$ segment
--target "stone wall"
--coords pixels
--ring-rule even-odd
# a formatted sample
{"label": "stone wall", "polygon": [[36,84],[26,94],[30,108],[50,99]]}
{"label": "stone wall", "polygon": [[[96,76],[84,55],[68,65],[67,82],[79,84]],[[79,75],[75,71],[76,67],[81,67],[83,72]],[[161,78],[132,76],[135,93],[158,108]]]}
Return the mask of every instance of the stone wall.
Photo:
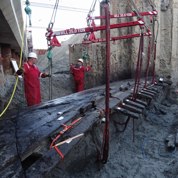
{"label": "stone wall", "polygon": [[[158,12],[157,20],[154,25],[153,22],[149,17],[144,17],[144,20],[147,26],[151,29],[152,33],[151,44],[151,52],[155,51],[154,50],[154,44],[156,41],[156,59],[155,64],[156,75],[164,77],[171,75],[173,81],[175,85],[178,85],[178,78],[177,80],[178,72],[178,39],[178,34],[177,30],[178,24],[178,0],[161,0],[163,1],[152,0],[156,7],[155,7]],[[134,77],[135,73],[139,46],[139,38],[134,38],[134,39],[115,41],[113,44],[111,41],[111,81],[129,77]],[[98,84],[104,82],[105,48],[104,42],[103,44],[94,44],[89,47],[88,51],[93,51],[89,56],[94,68],[94,73],[92,74],[97,81]],[[111,14],[115,14],[122,13],[131,12],[134,8],[129,1],[121,0],[111,0],[110,10]],[[139,33],[140,31],[139,27],[134,27],[130,28],[115,29],[111,30],[111,36],[113,37],[120,36],[133,33]],[[142,70],[142,75],[144,78],[146,70],[148,56],[148,47],[149,37],[144,37],[144,48]],[[148,11],[152,10],[152,8],[147,0],[134,0],[135,4],[139,11]],[[135,18],[121,18],[111,20],[111,24],[116,23],[136,20],[138,18],[134,17]],[[154,53],[151,53],[151,56],[149,66],[149,75],[152,76],[153,74],[154,58]],[[103,30],[101,33],[101,38],[105,38],[105,33]],[[78,53],[77,57],[82,56],[80,52],[76,52],[75,50],[71,53]],[[70,60],[73,61],[74,54],[71,54]],[[103,68],[101,66],[99,69],[97,64],[102,64]],[[101,24],[104,24],[103,20]],[[94,51],[91,50],[93,47]],[[90,86],[92,84],[87,84]],[[103,13],[103,10],[100,11]]]}
{"label": "stone wall", "polygon": [[175,84],[177,85],[178,81],[178,2],[177,0],[173,0],[172,3],[172,36],[171,34],[172,38],[172,46],[171,63],[171,72],[172,78]]}
{"label": "stone wall", "polygon": [[[159,75],[166,75],[171,74],[171,64],[172,38],[172,27],[173,29],[172,22],[172,9],[170,5],[168,6],[167,2],[166,1],[162,1],[161,4],[161,6],[159,6],[159,28],[159,36],[157,46],[157,71]],[[158,6],[158,3],[157,4]]]}
{"label": "stone wall", "polygon": [[155,1],[155,3],[159,12],[158,18],[159,24],[158,38],[157,49],[157,55],[156,70],[159,75],[165,77],[166,75],[170,75],[172,76],[173,84],[177,86],[178,80],[177,78],[178,74],[178,40],[177,42],[178,36],[178,19],[178,1],[176,0],[162,0],[161,3],[159,1]]}
{"label": "stone wall", "polygon": [[[111,65],[111,69],[110,80],[115,81],[135,77],[139,46],[140,38],[127,39],[110,42],[111,46],[111,53],[110,57]],[[70,55],[69,57],[70,63],[74,63],[77,58],[82,58],[84,49],[87,47],[88,61],[84,61],[86,65],[88,63],[93,65],[93,70],[90,74],[86,74],[86,89],[91,87],[100,85],[105,83],[105,70],[106,52],[105,43],[100,43],[96,44],[91,44],[87,46],[80,44],[70,47]],[[119,14],[131,12],[134,8],[131,3],[121,0],[111,0],[110,7],[110,14]],[[139,25],[134,27],[126,27],[114,29],[111,29],[111,37],[115,37],[122,36],[135,33],[140,33],[140,29]],[[144,45],[143,64],[141,72],[143,77],[145,75],[146,68],[147,64],[147,60],[148,42],[149,37],[145,37],[144,41]],[[147,1],[135,1],[139,11],[147,11],[152,10]],[[117,18],[111,19],[110,24],[116,24],[125,22],[136,21],[137,17]],[[144,17],[144,21],[146,22],[146,25],[152,29],[152,25],[149,17]],[[105,31],[100,31],[98,37],[104,39],[105,37]],[[153,56],[152,54],[149,73],[150,75],[153,67]],[[105,20],[101,20],[101,25],[105,25]],[[101,14],[104,15],[104,11],[101,5]],[[152,48],[153,52],[153,46],[154,42],[151,40]]]}

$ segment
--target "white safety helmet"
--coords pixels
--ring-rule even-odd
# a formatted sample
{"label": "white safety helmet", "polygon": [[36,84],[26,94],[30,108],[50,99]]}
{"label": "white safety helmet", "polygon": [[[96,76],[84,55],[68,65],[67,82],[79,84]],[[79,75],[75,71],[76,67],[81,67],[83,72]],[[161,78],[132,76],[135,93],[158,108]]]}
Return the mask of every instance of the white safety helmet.
{"label": "white safety helmet", "polygon": [[78,59],[78,63],[79,62],[83,63],[83,59],[79,58],[81,59]]}
{"label": "white safety helmet", "polygon": [[37,59],[37,54],[33,52],[30,52],[28,56],[28,58],[33,58]]}
{"label": "white safety helmet", "polygon": [[162,82],[163,82],[164,79],[163,78],[159,78],[159,81]]}

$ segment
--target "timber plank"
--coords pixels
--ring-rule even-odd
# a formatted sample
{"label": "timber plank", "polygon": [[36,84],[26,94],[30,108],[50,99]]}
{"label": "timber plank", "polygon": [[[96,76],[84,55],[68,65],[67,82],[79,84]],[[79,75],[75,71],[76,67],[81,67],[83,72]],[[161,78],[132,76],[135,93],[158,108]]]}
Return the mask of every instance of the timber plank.
{"label": "timber plank", "polygon": [[81,115],[80,112],[81,108],[85,108],[87,107],[91,108],[93,104],[89,103],[80,103],[80,104],[73,108],[74,109],[70,111],[63,115],[64,117],[64,119],[62,120],[58,120],[58,119],[57,113],[55,113],[54,118],[50,121],[42,125],[36,129],[26,135],[26,137],[24,136],[26,131],[26,128],[24,132],[20,130],[18,130],[18,138],[19,142],[18,147],[21,157],[23,161],[35,148],[39,147],[44,140],[49,139],[49,135],[50,135],[58,129],[62,127],[62,125],[67,123],[68,122],[72,119],[79,117]]}
{"label": "timber plank", "polygon": [[24,137],[24,135],[19,132],[18,136],[19,144],[18,143],[19,152],[21,156],[22,159],[27,156],[29,151],[33,150],[39,146],[44,139],[48,138],[49,135],[57,129],[61,127],[61,124],[68,122],[72,117],[79,116],[79,112],[77,111],[72,111],[65,116],[64,120],[60,121],[57,120],[57,118],[51,122],[43,125],[38,129],[34,130],[28,137]]}
{"label": "timber plank", "polygon": [[0,149],[0,162],[1,164],[0,171],[4,169],[7,166],[11,164],[13,164],[14,161],[18,159],[16,145],[15,143],[11,143],[11,145],[8,144],[4,146]]}
{"label": "timber plank", "polygon": [[137,113],[141,114],[143,111],[143,110],[138,108],[134,106],[128,105],[130,104],[123,103],[122,102],[119,106],[123,108],[131,111]]}
{"label": "timber plank", "polygon": [[[35,110],[32,115],[33,116],[35,116],[35,121],[31,120],[31,118],[26,118],[26,120],[20,120],[19,122],[19,119],[17,125],[18,131],[19,133],[24,136],[28,136],[32,132],[39,129],[42,126],[46,124],[51,122],[58,117],[57,114],[60,111],[65,111],[67,107],[65,108],[59,107],[61,108],[58,108],[54,109],[54,108],[51,110],[47,109],[47,111],[43,111]],[[73,106],[71,107],[70,107],[68,105],[68,109],[71,108],[72,110]]]}
{"label": "timber plank", "polygon": [[1,120],[0,125],[0,165],[1,163],[0,171],[1,171],[8,166],[14,162],[17,158],[17,152],[15,130],[15,126],[14,122],[9,119],[4,119],[6,120]]}
{"label": "timber plank", "polygon": [[11,164],[7,166],[2,170],[0,172],[0,177],[3,178],[25,178],[25,175],[21,165],[21,162],[18,160],[15,161]]}
{"label": "timber plank", "polygon": [[116,111],[128,116],[130,116],[136,119],[137,119],[141,116],[139,114],[126,109],[120,107],[116,107],[115,110]]}
{"label": "timber plank", "polygon": [[134,106],[143,110],[145,109],[145,106],[134,101],[130,100],[127,98],[123,101],[129,105]]}
{"label": "timber plank", "polygon": [[[56,165],[56,164],[60,164],[62,161],[59,155],[53,149],[44,154],[42,158],[36,161],[32,166],[27,169],[26,174],[27,178],[44,176],[53,169]],[[93,124],[99,120],[99,112],[95,111],[86,113],[85,117],[82,118],[82,122],[75,127],[68,133],[67,132],[68,137],[71,137],[78,134],[87,132],[92,126]],[[64,156],[68,154],[69,152],[73,147],[75,145],[80,141],[85,138],[85,135],[81,137],[73,140],[70,144],[65,144],[60,146],[60,149]]]}
{"label": "timber plank", "polygon": [[[23,178],[23,173],[19,158],[17,152],[17,148],[21,159],[23,160],[35,151],[44,141],[49,143],[49,137],[62,128],[62,124],[65,124],[78,117],[83,116],[82,121],[73,129],[68,133],[67,133],[69,137],[77,134],[82,132],[86,132],[92,125],[94,123],[99,120],[99,113],[97,109],[93,111],[93,107],[92,100],[97,108],[101,108],[105,109],[105,94],[104,86],[92,89],[86,90],[82,92],[73,94],[60,98],[43,103],[39,105],[27,108],[21,111],[16,118],[16,122],[10,120],[6,120],[2,125],[0,122],[0,150],[2,155],[4,155],[0,158],[1,168],[0,177],[6,176],[7,177],[18,177]],[[61,159],[54,150],[49,150],[45,152],[44,151],[42,157],[37,160],[34,164],[27,169],[27,177],[33,177],[37,178],[47,174]],[[129,80],[117,82],[111,84],[110,91],[113,97],[110,98],[110,109],[114,108],[119,103],[129,96],[133,87],[134,82],[128,82]],[[72,148],[72,147],[85,137],[86,136],[73,140],[70,144],[70,146],[66,144],[59,147],[65,156]],[[60,111],[65,113],[61,116],[65,116],[63,120],[57,120],[59,116],[56,114]],[[128,86],[128,90],[124,91],[118,91],[121,85]],[[18,146],[16,148],[16,135],[18,140],[17,142]],[[15,169],[15,171],[12,175],[12,173]],[[6,140],[7,136],[9,139]]]}

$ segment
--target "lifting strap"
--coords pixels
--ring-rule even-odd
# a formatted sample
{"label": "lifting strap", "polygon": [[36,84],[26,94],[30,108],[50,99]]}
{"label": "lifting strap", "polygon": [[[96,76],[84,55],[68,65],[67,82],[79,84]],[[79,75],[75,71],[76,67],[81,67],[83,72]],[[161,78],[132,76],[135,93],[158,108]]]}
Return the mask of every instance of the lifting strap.
{"label": "lifting strap", "polygon": [[142,66],[143,56],[144,42],[143,27],[141,27],[141,32],[140,41],[138,55],[136,70],[135,81],[134,89],[133,94],[133,99],[135,100],[137,95],[140,83],[141,72]]}
{"label": "lifting strap", "polygon": [[55,47],[60,47],[61,45],[58,40],[56,36],[55,36],[51,39],[50,44],[50,46],[54,47],[57,46]]}
{"label": "lifting strap", "polygon": [[148,0],[148,2],[154,11],[155,9],[156,11],[156,6],[154,2],[152,0]]}
{"label": "lifting strap", "polygon": [[[82,118],[83,117],[80,117],[76,119],[68,125],[63,124],[63,128],[64,127],[62,131],[60,131],[58,135],[54,138],[50,145],[50,149],[54,148],[61,158],[64,159],[64,157],[63,153],[59,150],[58,146],[63,144],[64,143],[70,142],[69,141],[69,139],[62,141],[63,142],[56,143],[58,139],[62,137],[60,136],[64,136],[62,135],[67,132],[73,128]],[[70,139],[71,140],[80,136],[83,136],[80,134],[77,136],[75,136],[71,138]]]}
{"label": "lifting strap", "polygon": [[[136,68],[135,82],[134,87],[132,98],[132,99],[136,100],[137,94],[139,89],[141,74],[142,64],[144,52],[143,50],[144,48],[144,28],[143,26],[139,27],[141,28],[140,40],[139,47],[138,56]],[[129,0],[129,3],[131,3],[130,8],[132,4],[133,8],[134,6],[134,10],[133,11],[137,14],[137,18],[140,19],[142,19],[142,16],[140,14],[138,9],[135,4],[133,0]],[[147,29],[148,31],[148,28],[144,25]]]}
{"label": "lifting strap", "polygon": [[54,26],[57,11],[59,2],[59,0],[56,0],[55,4],[51,18],[50,23],[48,25],[47,32],[46,34],[47,38],[48,52],[47,57],[49,60],[49,73],[51,77],[49,79],[49,100],[53,99],[52,98],[52,48],[56,46],[59,46],[57,47],[61,46],[61,45],[57,39],[57,37],[55,36],[53,36],[52,40],[51,37],[53,33],[53,24]]}

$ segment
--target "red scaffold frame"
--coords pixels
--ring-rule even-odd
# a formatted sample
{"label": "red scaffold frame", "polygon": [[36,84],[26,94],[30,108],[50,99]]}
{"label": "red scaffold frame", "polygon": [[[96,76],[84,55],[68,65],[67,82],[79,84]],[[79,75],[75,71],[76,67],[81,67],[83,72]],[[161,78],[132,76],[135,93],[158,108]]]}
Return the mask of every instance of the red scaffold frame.
{"label": "red scaffold frame", "polygon": [[[52,28],[48,28],[47,31],[46,36],[47,40],[51,40],[53,37],[67,35],[75,34],[86,33],[98,31],[105,30],[106,28],[106,26],[96,26],[92,27],[88,27],[75,29],[76,28],[65,29],[67,30],[55,31],[53,33]],[[116,24],[112,24],[110,25],[110,29],[119,28],[135,26],[140,25],[144,25],[144,23],[143,19],[138,19],[140,20],[128,22]],[[116,14],[108,16],[111,18],[121,18],[132,17],[137,16],[137,13],[133,12],[130,13]],[[152,11],[140,12],[140,14],[142,17],[145,16],[157,16],[158,12],[155,10]],[[89,21],[90,20],[101,19],[105,19],[105,16],[96,16],[92,17],[88,16]],[[133,37],[131,36],[130,36],[131,38]],[[118,40],[120,40],[119,38]]]}
{"label": "red scaffold frame", "polygon": [[[57,31],[53,32],[54,31],[49,31],[46,33],[46,37],[49,38],[55,36],[60,36],[67,35],[76,34],[85,33],[99,31],[107,29],[105,28],[107,27],[103,25],[103,26],[88,27],[75,29],[75,28],[66,29],[66,30]],[[110,25],[110,29],[118,28],[129,27],[134,26],[138,26],[136,25],[142,26],[144,25],[144,21],[140,19],[140,20],[135,21],[127,22],[116,24],[112,24]]]}
{"label": "red scaffold frame", "polygon": [[[99,16],[93,17],[87,16],[88,20],[103,19],[105,19],[105,23],[106,25],[99,26],[95,26],[95,25],[83,28],[77,28],[79,29],[72,28],[64,30],[58,31],[52,31],[52,27],[47,29],[46,37],[49,43],[50,42],[57,36],[60,36],[76,34],[87,33],[92,33],[98,31],[105,30],[106,32],[106,38],[104,39],[95,39],[91,41],[92,43],[101,42],[106,42],[106,93],[105,108],[105,112],[106,122],[104,130],[103,141],[102,155],[101,162],[106,163],[108,158],[109,146],[109,120],[110,115],[109,102],[110,92],[109,94],[110,83],[109,85],[110,77],[109,79],[110,73],[110,41],[112,41],[137,37],[141,37],[142,45],[143,43],[143,37],[146,36],[151,36],[151,32],[145,25],[145,21],[141,18],[144,16],[157,16],[158,12],[156,10],[145,12],[139,12],[139,16],[137,12],[126,13],[124,14],[117,14],[111,15],[109,11],[109,7],[108,2],[107,0],[104,6],[105,10],[105,16]],[[110,37],[110,31],[111,29],[127,27],[132,27],[134,26],[139,26],[141,30],[141,34],[128,34],[124,36],[114,37]],[[57,145],[55,145],[56,140],[63,134],[68,130],[72,128],[73,123],[68,127],[65,126],[63,131],[59,133],[59,135],[55,138],[51,144],[50,148],[54,148],[58,153],[61,157],[63,159],[64,157],[62,153],[57,147]],[[115,24],[110,24],[110,19],[113,18],[118,18],[135,17],[133,16],[137,16],[138,20],[134,21],[126,22]],[[139,67],[141,67],[142,61],[142,57],[137,62]],[[139,49],[140,53],[139,54],[142,54],[143,48],[141,45]],[[144,27],[146,27],[147,31],[143,33]],[[138,86],[136,84],[134,90],[137,90]],[[88,41],[84,41],[83,43],[88,43]],[[140,77],[138,73],[137,77],[138,78]],[[139,72],[140,68],[139,68],[138,72]]]}
{"label": "red scaffold frame", "polygon": [[[137,16],[137,13],[133,12],[129,13],[117,14],[110,15],[110,18],[124,18]],[[154,16],[158,14],[159,13],[155,10],[151,11],[141,12],[139,14],[142,16],[150,16],[154,15]],[[88,16],[87,19],[92,20],[101,19],[105,19],[105,16],[97,16],[91,17],[93,16]]]}

